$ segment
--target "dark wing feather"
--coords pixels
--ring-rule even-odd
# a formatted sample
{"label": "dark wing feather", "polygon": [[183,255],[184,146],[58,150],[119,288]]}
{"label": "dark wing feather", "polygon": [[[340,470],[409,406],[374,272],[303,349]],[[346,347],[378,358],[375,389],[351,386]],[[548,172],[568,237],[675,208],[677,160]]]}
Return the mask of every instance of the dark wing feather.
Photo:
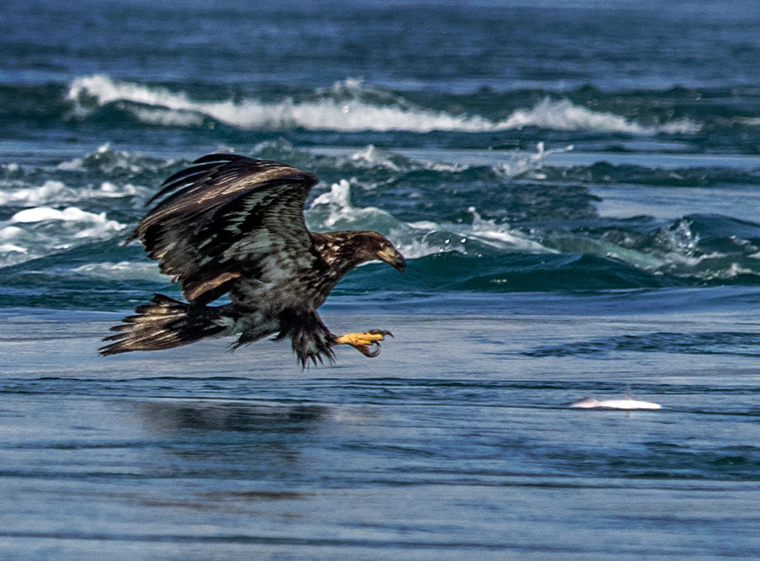
{"label": "dark wing feather", "polygon": [[160,270],[181,283],[184,297],[192,303],[207,303],[227,292],[232,281],[241,276],[265,281],[274,276],[296,278],[312,266],[316,257],[303,216],[303,206],[310,190],[318,181],[317,177],[281,163],[228,154],[213,154],[199,159],[190,167],[168,178],[152,201],[164,197],[139,224],[130,240],[139,237],[150,257],[159,261]]}

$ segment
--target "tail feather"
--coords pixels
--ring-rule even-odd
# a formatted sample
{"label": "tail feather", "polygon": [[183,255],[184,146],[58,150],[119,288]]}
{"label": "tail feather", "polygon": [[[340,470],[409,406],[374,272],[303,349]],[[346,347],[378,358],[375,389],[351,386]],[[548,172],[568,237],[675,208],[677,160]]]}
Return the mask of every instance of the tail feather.
{"label": "tail feather", "polygon": [[136,314],[124,318],[121,324],[110,328],[115,334],[103,339],[109,343],[98,350],[104,356],[133,351],[143,350],[145,351],[167,349],[189,344],[204,338],[220,334],[226,328],[218,320],[221,316],[218,308],[193,305],[177,301],[157,293],[149,304],[138,306],[135,310]]}

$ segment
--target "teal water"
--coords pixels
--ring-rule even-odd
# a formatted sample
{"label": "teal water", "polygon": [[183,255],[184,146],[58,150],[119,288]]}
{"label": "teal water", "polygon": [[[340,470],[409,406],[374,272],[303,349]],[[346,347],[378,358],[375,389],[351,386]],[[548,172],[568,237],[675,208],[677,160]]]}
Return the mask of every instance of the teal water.
{"label": "teal water", "polygon": [[[758,439],[760,264],[760,83],[759,11],[754,2],[599,2],[525,1],[255,3],[55,2],[27,0],[6,5],[0,18],[0,430],[0,554],[9,559],[618,559],[756,559],[760,468]],[[357,268],[337,286],[322,314],[335,333],[380,327],[394,332],[375,360],[341,348],[336,365],[301,371],[287,345],[266,340],[229,354],[226,341],[210,341],[171,351],[100,358],[95,351],[111,325],[157,292],[180,295],[137,245],[122,246],[161,181],[205,153],[227,151],[286,162],[321,177],[304,210],[311,229],[370,228],[387,235],[409,260],[404,275],[377,263]],[[663,406],[655,411],[579,410],[569,406],[582,398],[617,399],[631,396]]]}

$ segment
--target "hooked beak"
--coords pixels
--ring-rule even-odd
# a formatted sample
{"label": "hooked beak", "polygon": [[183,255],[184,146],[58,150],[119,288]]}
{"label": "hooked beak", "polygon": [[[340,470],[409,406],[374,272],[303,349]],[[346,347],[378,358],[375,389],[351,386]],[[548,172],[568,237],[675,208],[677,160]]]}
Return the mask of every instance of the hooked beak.
{"label": "hooked beak", "polygon": [[393,267],[400,272],[404,272],[406,268],[406,261],[403,255],[393,248],[393,247],[377,252],[377,258]]}

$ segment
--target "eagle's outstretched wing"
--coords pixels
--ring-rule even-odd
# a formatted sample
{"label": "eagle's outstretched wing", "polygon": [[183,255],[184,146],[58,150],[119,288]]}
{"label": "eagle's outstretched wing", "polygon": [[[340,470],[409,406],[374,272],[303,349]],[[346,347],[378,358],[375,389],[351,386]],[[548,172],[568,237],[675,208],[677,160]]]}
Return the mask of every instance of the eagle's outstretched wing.
{"label": "eagle's outstretched wing", "polygon": [[295,277],[304,271],[311,270],[319,257],[312,247],[312,238],[304,223],[303,206],[310,190],[318,181],[317,177],[282,163],[264,160],[257,160],[233,154],[212,154],[196,160],[192,166],[168,178],[151,201],[164,197],[139,224],[128,241],[139,237],[151,259],[159,260],[160,271],[171,276],[181,284],[184,297],[191,303],[204,304],[213,301],[228,291],[232,283],[239,277],[268,281],[271,275]]}

